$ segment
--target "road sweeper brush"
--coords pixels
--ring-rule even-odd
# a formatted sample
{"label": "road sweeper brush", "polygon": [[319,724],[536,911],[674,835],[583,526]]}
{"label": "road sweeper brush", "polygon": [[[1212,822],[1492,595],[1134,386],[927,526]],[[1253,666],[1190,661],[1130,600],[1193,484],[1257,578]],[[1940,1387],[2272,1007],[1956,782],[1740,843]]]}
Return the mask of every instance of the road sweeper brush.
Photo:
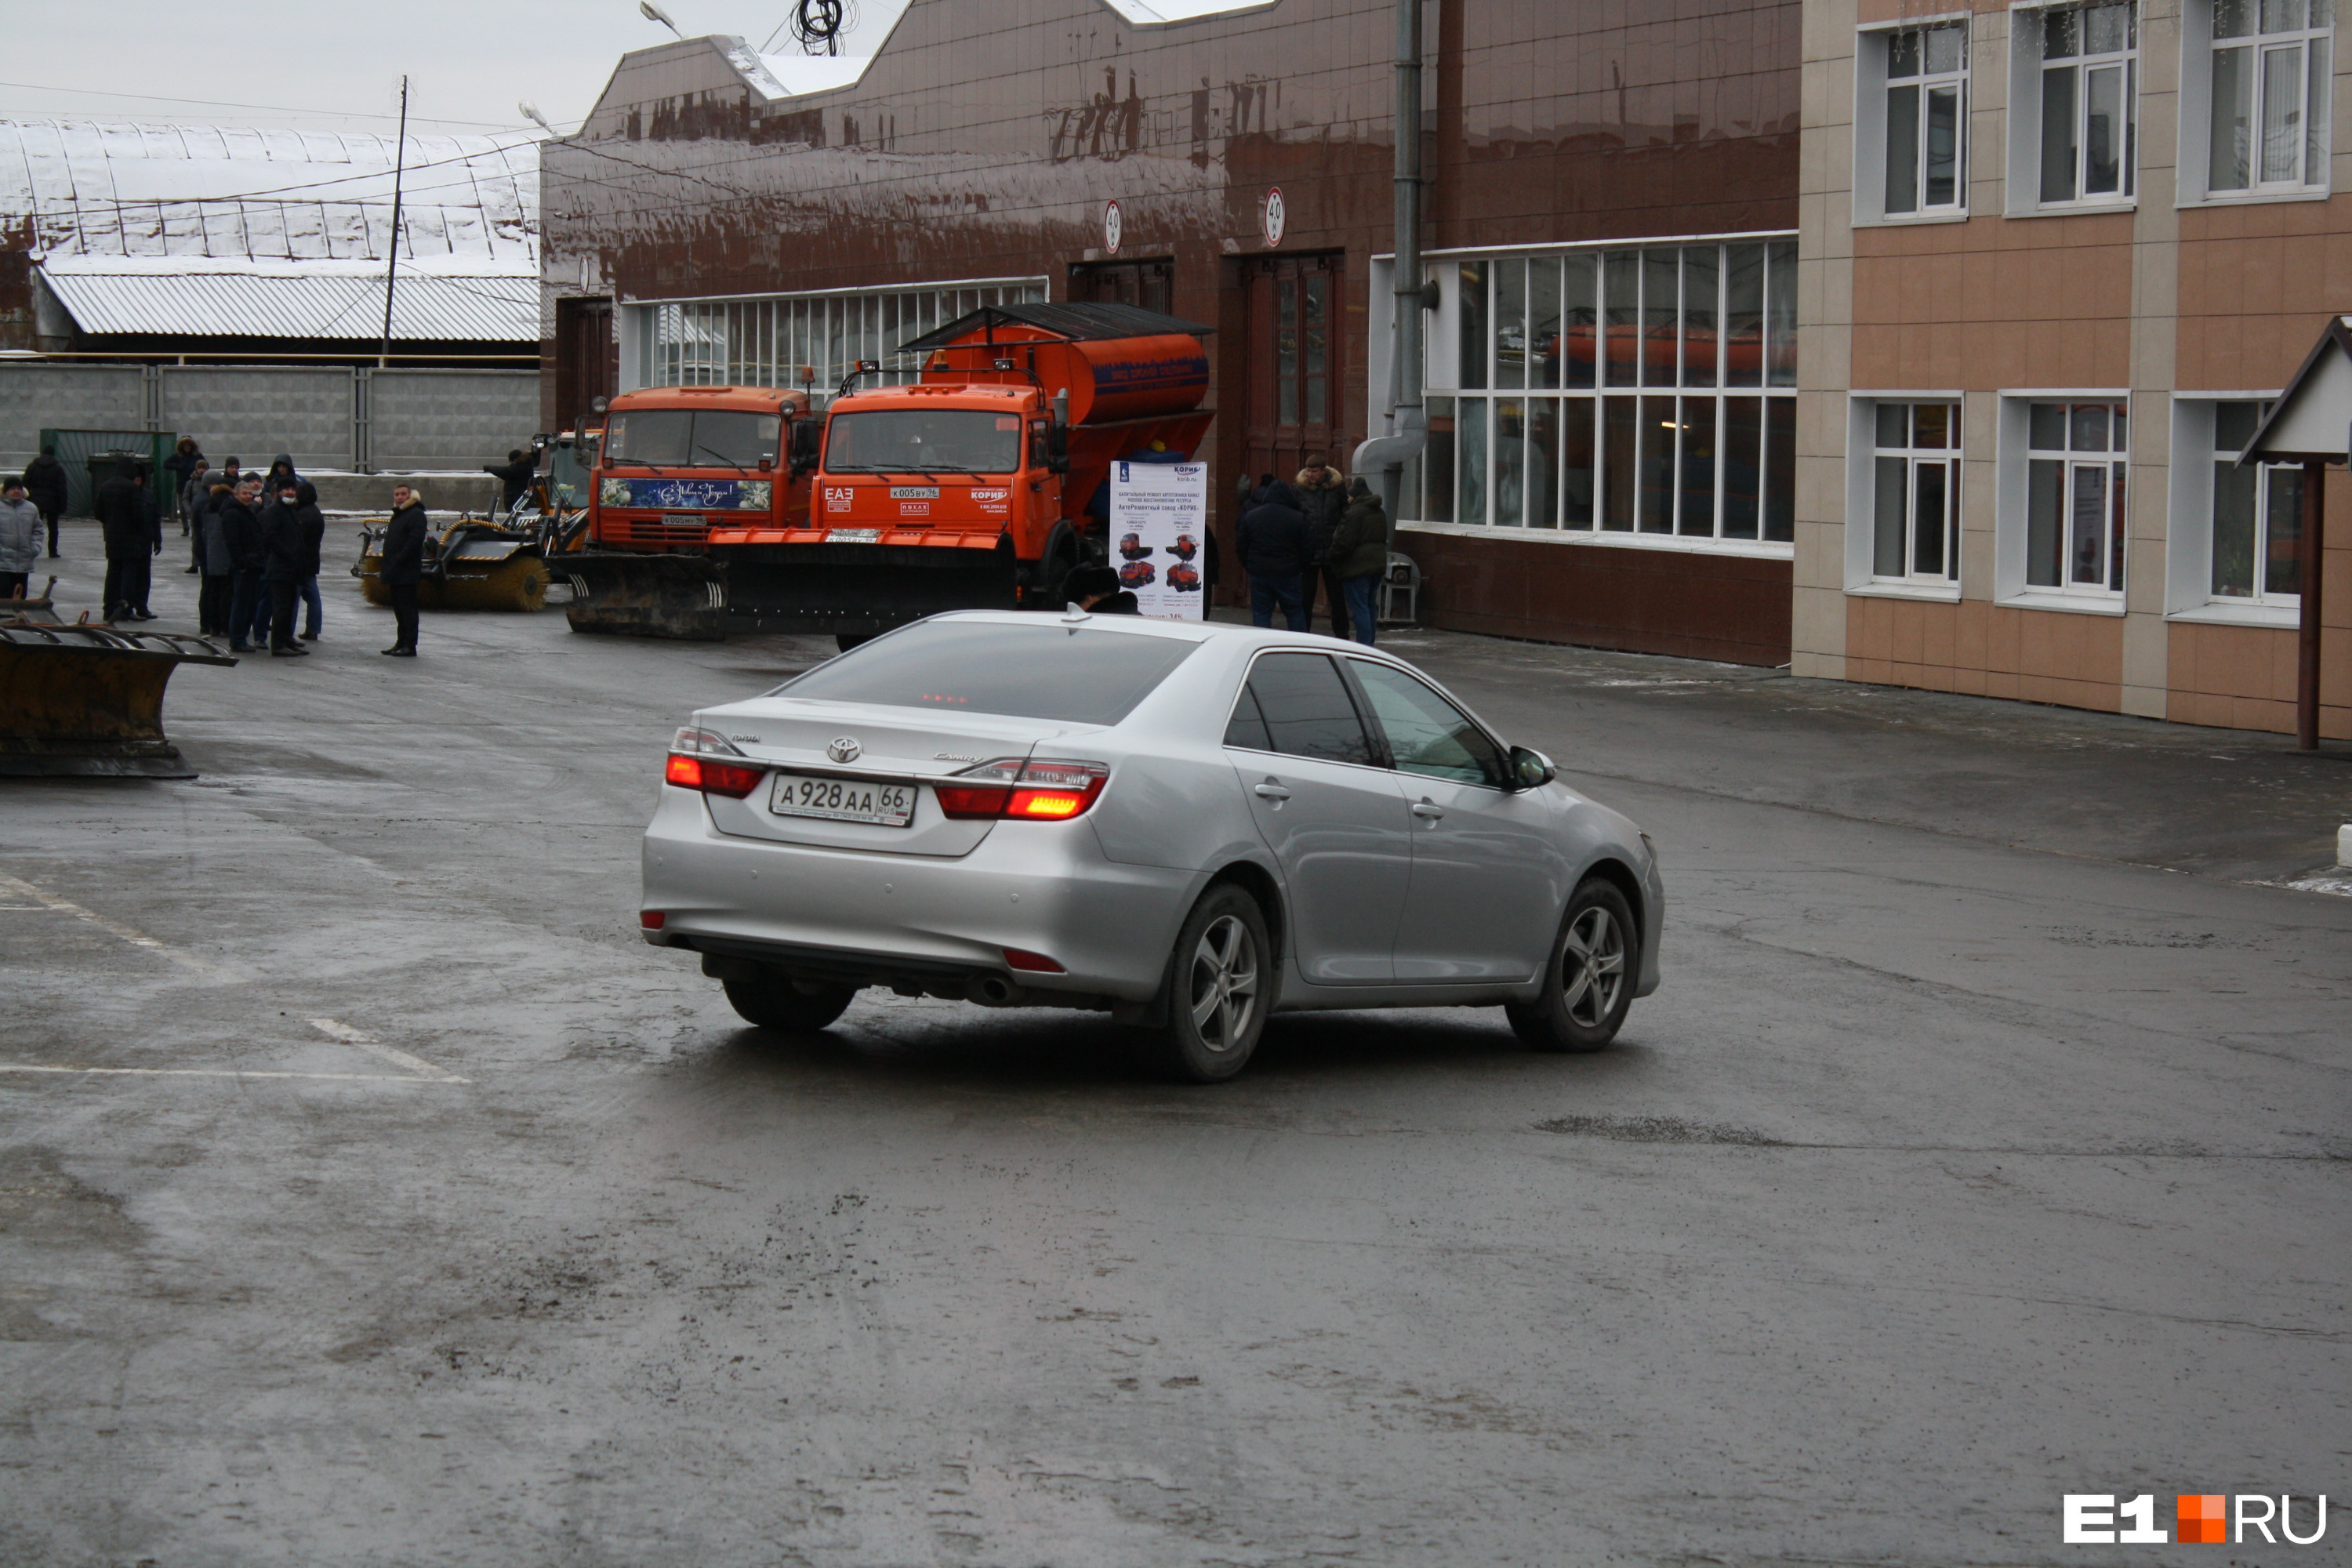
{"label": "road sweeper brush", "polygon": [[[550,575],[541,528],[462,517],[446,527],[429,544],[417,602],[427,610],[467,609],[535,612],[544,607]],[[351,571],[362,580],[363,595],[372,605],[389,605],[391,595],[379,579],[383,520],[371,520],[362,530],[362,553]]]}

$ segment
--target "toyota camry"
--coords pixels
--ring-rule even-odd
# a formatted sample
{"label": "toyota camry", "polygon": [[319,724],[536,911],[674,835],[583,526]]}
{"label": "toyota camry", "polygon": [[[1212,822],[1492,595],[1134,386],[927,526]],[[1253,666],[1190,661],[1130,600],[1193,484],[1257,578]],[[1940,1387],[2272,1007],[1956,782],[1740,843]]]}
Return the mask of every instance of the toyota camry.
{"label": "toyota camry", "polygon": [[1627,818],[1569,788],[1542,753],[1509,743],[1437,683],[1387,652],[1320,637],[1225,625],[1090,616],[1075,608],[1062,616],[972,611],[936,616],[869,641],[758,698],[698,711],[676,734],[643,856],[642,934],[649,943],[696,951],[742,1018],[773,1031],[824,1029],[867,986],[997,1006],[1092,1009],[1149,1030],[1160,1062],[1177,1079],[1214,1082],[1243,1069],[1272,1013],[1375,1007],[1500,1006],[1518,1037],[1541,1051],[1596,1051],[1616,1037],[1633,1000],[1657,986],[1664,892],[1652,844]]}

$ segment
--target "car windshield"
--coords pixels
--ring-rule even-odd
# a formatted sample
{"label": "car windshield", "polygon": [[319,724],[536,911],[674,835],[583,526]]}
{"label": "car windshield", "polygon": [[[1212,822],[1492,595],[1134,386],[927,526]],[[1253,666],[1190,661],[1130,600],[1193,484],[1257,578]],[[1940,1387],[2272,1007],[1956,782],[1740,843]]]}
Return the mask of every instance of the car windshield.
{"label": "car windshield", "polygon": [[798,698],[1106,725],[1118,723],[1200,645],[1192,639],[1108,631],[1057,624],[1021,625],[950,620],[918,623],[824,663],[777,689],[777,694]]}
{"label": "car windshield", "polygon": [[738,410],[639,408],[611,414],[604,454],[605,462],[688,467],[711,466],[754,468],[762,458],[776,461],[782,421],[779,415]]}
{"label": "car windshield", "polygon": [[1022,420],[1018,415],[951,408],[885,410],[835,415],[830,420],[824,469],[831,473],[898,473],[902,472],[1003,474],[1019,470]]}

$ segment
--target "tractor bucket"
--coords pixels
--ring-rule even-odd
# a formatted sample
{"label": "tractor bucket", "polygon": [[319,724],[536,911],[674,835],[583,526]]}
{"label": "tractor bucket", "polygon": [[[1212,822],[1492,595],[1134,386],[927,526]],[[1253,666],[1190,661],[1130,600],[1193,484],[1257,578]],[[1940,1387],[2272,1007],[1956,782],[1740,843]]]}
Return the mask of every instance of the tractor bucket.
{"label": "tractor bucket", "polygon": [[563,553],[551,567],[572,587],[565,616],[574,632],[698,640],[724,640],[729,632],[727,565],[704,555],[634,553],[604,550]]}
{"label": "tractor bucket", "polygon": [[17,620],[0,622],[0,776],[66,775],[189,778],[197,776],[165,737],[161,719],[164,689],[173,671],[184,662],[233,667],[237,661],[207,639],[182,635],[117,631],[102,626],[58,626]]}

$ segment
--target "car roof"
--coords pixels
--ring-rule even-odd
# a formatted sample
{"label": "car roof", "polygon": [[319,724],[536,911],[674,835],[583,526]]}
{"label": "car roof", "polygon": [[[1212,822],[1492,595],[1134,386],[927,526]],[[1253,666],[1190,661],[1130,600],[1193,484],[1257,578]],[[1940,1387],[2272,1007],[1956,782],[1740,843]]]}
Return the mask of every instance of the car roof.
{"label": "car roof", "polygon": [[1026,626],[1049,625],[1084,625],[1087,628],[1120,634],[1177,638],[1200,643],[1216,642],[1254,647],[1279,647],[1327,651],[1346,651],[1362,655],[1392,658],[1352,640],[1216,621],[1185,621],[1118,614],[1041,615],[1032,611],[950,611],[929,619]]}

